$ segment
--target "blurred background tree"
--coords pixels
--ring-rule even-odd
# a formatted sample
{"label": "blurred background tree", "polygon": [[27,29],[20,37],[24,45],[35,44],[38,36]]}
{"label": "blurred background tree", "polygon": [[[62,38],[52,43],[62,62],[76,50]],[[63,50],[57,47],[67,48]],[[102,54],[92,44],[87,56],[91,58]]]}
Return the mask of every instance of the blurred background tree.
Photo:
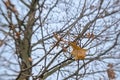
{"label": "blurred background tree", "polygon": [[120,0],[25,0],[27,1],[21,0],[1,0],[0,3],[0,68],[1,66],[0,73],[0,79],[3,80],[13,79],[20,80],[82,80],[80,79],[86,80],[90,80],[88,79],[95,80],[120,79],[120,50]]}

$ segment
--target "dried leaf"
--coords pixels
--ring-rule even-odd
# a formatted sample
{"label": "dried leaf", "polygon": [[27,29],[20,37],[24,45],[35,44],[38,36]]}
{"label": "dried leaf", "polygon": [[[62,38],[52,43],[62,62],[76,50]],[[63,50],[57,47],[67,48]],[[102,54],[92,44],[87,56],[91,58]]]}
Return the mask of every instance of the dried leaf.
{"label": "dried leaf", "polygon": [[84,35],[88,38],[94,38],[96,36],[92,33],[88,33]]}
{"label": "dried leaf", "polygon": [[115,73],[113,69],[112,68],[108,68],[110,69],[107,69],[107,72],[109,79],[115,79]]}
{"label": "dried leaf", "polygon": [[11,9],[15,14],[15,15],[19,15],[19,14],[16,8],[15,7],[14,5]]}
{"label": "dried leaf", "polygon": [[55,39],[59,41],[60,40],[60,36],[58,34],[54,33],[53,32]]}
{"label": "dried leaf", "polygon": [[20,34],[20,32],[16,32],[15,37],[17,39],[21,38],[20,37],[21,32]]}
{"label": "dried leaf", "polygon": [[67,52],[67,48],[66,48],[63,46],[62,45],[63,52]]}
{"label": "dried leaf", "polygon": [[110,68],[114,67],[113,66],[113,64],[109,63],[108,66]]}
{"label": "dried leaf", "polygon": [[109,79],[115,79],[115,73],[113,69],[113,64],[109,63],[111,64],[108,64],[109,69],[108,67],[107,72]]}
{"label": "dried leaf", "polygon": [[79,46],[78,47],[76,42],[69,42],[70,46],[72,46],[72,48],[77,50],[81,49]]}
{"label": "dried leaf", "polygon": [[12,24],[9,25],[10,29],[11,30],[15,30],[15,26]]}
{"label": "dried leaf", "polygon": [[81,60],[85,59],[86,54],[86,50],[85,49],[82,49],[78,50],[73,50],[71,53],[74,57],[75,60]]}
{"label": "dried leaf", "polygon": [[70,46],[71,45],[73,49],[71,53],[76,61],[77,60],[85,59],[86,55],[86,51],[88,50],[82,48],[78,46],[77,46],[76,42],[70,42]]}
{"label": "dried leaf", "polygon": [[8,0],[4,1],[6,2],[3,1],[7,8],[11,7],[10,6],[10,1]]}
{"label": "dried leaf", "polygon": [[14,11],[15,15],[19,15],[19,14],[16,8],[15,9],[15,5],[14,5],[9,1],[11,0],[5,0],[7,1],[3,1],[7,8],[8,9],[10,9],[13,13]]}

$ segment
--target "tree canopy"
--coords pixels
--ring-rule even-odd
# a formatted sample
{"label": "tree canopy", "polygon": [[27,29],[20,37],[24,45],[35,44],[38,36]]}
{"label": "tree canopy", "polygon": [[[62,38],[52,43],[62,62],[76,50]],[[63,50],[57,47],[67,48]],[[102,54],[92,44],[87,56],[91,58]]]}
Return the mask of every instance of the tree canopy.
{"label": "tree canopy", "polygon": [[0,79],[5,79],[28,80],[83,80],[104,80],[111,79],[109,80],[116,79],[114,80],[120,79],[120,50],[120,0],[1,0],[0,3],[0,68],[1,66],[0,75]]}

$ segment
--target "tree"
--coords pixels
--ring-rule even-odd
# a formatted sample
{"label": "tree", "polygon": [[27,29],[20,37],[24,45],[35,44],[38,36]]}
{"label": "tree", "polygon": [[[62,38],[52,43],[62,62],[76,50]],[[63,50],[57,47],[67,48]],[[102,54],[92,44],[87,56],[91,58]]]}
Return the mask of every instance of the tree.
{"label": "tree", "polygon": [[[113,68],[115,68],[115,72],[113,76],[117,75],[120,70],[116,67],[120,67],[120,61],[119,63],[120,55],[120,15],[119,17],[120,11],[120,1],[118,0],[75,0],[77,1],[71,0],[25,0],[27,1],[21,0],[0,0],[0,19],[1,17],[0,26],[0,64],[1,68],[0,72],[0,77],[4,79],[28,80],[67,80],[71,79],[74,80],[85,79],[89,79],[89,78],[98,80],[112,78],[106,75],[108,74],[107,66],[108,64],[112,64]],[[114,79],[118,77],[116,76]]]}

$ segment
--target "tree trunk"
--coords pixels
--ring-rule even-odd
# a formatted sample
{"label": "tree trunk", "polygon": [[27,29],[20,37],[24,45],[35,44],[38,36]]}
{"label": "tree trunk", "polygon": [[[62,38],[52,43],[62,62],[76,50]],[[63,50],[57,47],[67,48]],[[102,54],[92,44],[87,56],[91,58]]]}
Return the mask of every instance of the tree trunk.
{"label": "tree trunk", "polygon": [[[30,67],[32,66],[32,61],[30,60],[31,58],[30,54],[31,55],[30,41],[25,38],[24,40],[23,38],[23,42],[21,39],[19,46],[18,47],[18,53],[20,60],[21,58],[20,67],[21,70],[17,78],[15,79],[18,80],[29,80],[29,78],[31,75],[31,73],[32,71]],[[28,68],[29,68],[29,69],[28,70]],[[26,70],[25,71],[25,69],[26,69]]]}

